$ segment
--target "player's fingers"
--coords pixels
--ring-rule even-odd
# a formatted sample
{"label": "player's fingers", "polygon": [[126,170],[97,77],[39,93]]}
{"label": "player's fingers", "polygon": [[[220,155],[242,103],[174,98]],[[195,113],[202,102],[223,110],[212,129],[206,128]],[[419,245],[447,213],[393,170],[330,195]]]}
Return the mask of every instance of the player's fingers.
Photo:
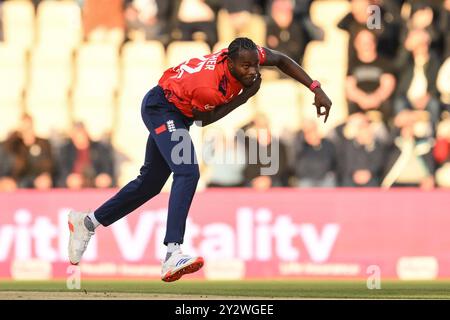
{"label": "player's fingers", "polygon": [[318,105],[314,103],[315,107],[316,105],[317,113],[317,117],[319,118],[324,115],[325,116],[324,120],[324,124],[327,120],[329,115],[330,108],[331,107],[327,106]]}
{"label": "player's fingers", "polygon": [[324,120],[324,122],[325,124],[328,118],[330,109],[328,108],[327,108]]}
{"label": "player's fingers", "polygon": [[320,106],[316,109],[318,109],[318,113],[321,115],[325,115],[329,112],[328,111],[326,106]]}
{"label": "player's fingers", "polygon": [[320,105],[317,105],[314,101],[313,104],[316,108],[317,118],[319,118],[321,114],[320,113]]}

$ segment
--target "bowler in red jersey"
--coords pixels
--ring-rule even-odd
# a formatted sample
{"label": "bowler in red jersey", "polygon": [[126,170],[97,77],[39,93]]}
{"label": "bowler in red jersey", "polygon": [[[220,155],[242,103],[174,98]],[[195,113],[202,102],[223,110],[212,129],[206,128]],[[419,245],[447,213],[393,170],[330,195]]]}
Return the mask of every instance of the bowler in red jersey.
{"label": "bowler in red jersey", "polygon": [[259,46],[247,38],[236,38],[227,48],[215,53],[189,60],[165,71],[158,84],[145,95],[141,107],[141,114],[144,122],[149,131],[144,163],[137,178],[126,185],[116,194],[93,212],[78,212],[72,211],[69,215],[69,259],[72,264],[79,263],[91,237],[98,226],[108,226],[130,213],[155,196],[158,195],[172,172],[173,178],[169,201],[166,231],[164,243],[167,247],[167,255],[162,266],[161,279],[167,282],[176,281],[184,275],[198,271],[204,264],[203,258],[183,254],[180,247],[183,242],[187,217],[200,175],[193,144],[188,134],[188,151],[180,157],[174,157],[174,150],[180,141],[172,138],[181,132],[187,132],[194,121],[203,127],[220,119],[244,103],[258,92],[261,82],[260,67],[275,66],[287,75],[309,88],[314,93],[314,102],[318,117],[324,116],[324,122],[327,121],[332,103],[321,87],[319,82],[313,79],[293,60],[280,52]]}

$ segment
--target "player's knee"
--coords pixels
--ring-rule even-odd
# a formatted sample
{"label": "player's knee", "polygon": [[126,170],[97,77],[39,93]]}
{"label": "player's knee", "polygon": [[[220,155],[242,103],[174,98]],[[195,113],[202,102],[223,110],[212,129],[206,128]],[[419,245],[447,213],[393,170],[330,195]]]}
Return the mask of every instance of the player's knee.
{"label": "player's knee", "polygon": [[193,165],[188,169],[187,174],[190,178],[196,181],[198,181],[200,177],[199,166],[197,165]]}
{"label": "player's knee", "polygon": [[192,176],[194,180],[195,178],[195,181],[198,181],[200,179],[200,175],[199,166],[197,165],[193,171]]}
{"label": "player's knee", "polygon": [[151,172],[149,163],[146,163],[141,167],[139,176],[133,181],[136,191],[135,189],[136,194],[139,194],[143,196],[150,196],[152,197],[159,194],[163,188],[169,176],[170,172],[164,173],[160,171],[156,173],[155,172]]}
{"label": "player's knee", "polygon": [[159,185],[154,186],[153,191],[152,189],[151,195],[154,196],[158,195],[162,190],[164,186],[164,183],[162,183]]}
{"label": "player's knee", "polygon": [[183,166],[174,171],[174,174],[177,175],[183,176],[189,178],[189,179],[194,181],[198,181],[200,177],[199,166],[197,165],[186,165],[184,166]]}

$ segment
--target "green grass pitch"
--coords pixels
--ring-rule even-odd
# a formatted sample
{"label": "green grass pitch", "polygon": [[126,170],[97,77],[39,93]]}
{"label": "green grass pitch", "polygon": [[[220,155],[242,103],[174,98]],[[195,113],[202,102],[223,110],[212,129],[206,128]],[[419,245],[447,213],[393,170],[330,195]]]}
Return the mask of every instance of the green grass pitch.
{"label": "green grass pitch", "polygon": [[[382,281],[380,289],[368,289],[365,281],[338,281],[308,280],[256,281],[208,281],[183,279],[177,282],[169,283],[154,280],[144,281],[82,281],[80,291],[87,293],[132,293],[144,296],[148,295],[166,295],[195,296],[199,298],[211,298],[215,296],[249,298],[255,297],[268,298],[290,298],[307,299],[312,298],[325,299],[329,298],[334,299],[450,299],[450,281]],[[10,291],[31,292],[42,292],[44,298],[46,293],[57,293],[74,292],[67,289],[65,281],[46,281],[42,282],[34,281],[0,281],[0,298],[2,292]]]}

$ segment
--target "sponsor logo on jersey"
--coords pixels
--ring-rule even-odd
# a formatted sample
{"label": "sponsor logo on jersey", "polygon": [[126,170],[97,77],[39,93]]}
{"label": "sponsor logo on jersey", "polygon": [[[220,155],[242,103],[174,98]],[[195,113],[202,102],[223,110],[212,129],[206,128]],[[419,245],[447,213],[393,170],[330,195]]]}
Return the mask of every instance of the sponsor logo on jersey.
{"label": "sponsor logo on jersey", "polygon": [[176,129],[175,125],[173,120],[169,120],[165,123],[167,124],[167,128],[169,132],[174,132]]}

